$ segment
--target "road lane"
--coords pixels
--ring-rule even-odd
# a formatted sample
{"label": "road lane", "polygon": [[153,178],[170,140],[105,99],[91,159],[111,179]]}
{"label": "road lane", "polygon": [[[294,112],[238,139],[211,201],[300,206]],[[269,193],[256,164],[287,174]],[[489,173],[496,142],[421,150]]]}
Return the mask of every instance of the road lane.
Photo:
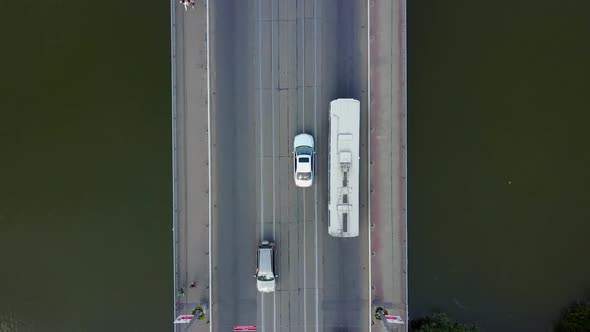
{"label": "road lane", "polygon": [[300,252],[301,243],[299,217],[300,211],[297,204],[298,198],[298,191],[293,182],[292,140],[297,131],[297,123],[298,93],[296,76],[298,63],[297,54],[297,38],[296,5],[294,1],[290,3],[274,1],[273,23],[277,28],[277,41],[274,45],[277,57],[276,66],[276,82],[274,86],[278,96],[278,106],[279,122],[278,127],[280,131],[278,156],[280,165],[278,194],[281,202],[277,221],[281,226],[277,233],[280,242],[279,263],[279,286],[278,321],[279,331],[296,330],[303,313],[300,308],[301,269],[302,259]]}
{"label": "road lane", "polygon": [[[275,184],[274,170],[275,166],[275,147],[274,140],[275,128],[274,89],[274,65],[273,38],[272,4],[265,4],[263,0],[257,0],[256,5],[256,18],[257,40],[258,45],[256,56],[258,63],[258,111],[259,117],[258,121],[259,147],[258,151],[259,169],[259,193],[258,197],[260,205],[257,219],[259,223],[260,236],[257,241],[267,240],[277,242],[275,237],[276,227],[275,215],[276,211]],[[257,297],[258,314],[257,323],[260,331],[276,331],[276,303],[277,297],[276,293],[266,294],[259,293]]]}
{"label": "road lane", "polygon": [[[320,140],[327,146],[328,123],[327,118],[329,101],[338,98],[355,98],[361,101],[361,133],[360,193],[361,205],[360,232],[359,237],[350,239],[341,239],[330,237],[327,233],[327,226],[325,222],[320,237],[323,241],[323,270],[322,277],[323,299],[321,308],[325,330],[345,329],[347,331],[367,331],[369,324],[368,300],[368,259],[367,204],[367,179],[366,175],[367,157],[366,143],[367,131],[367,92],[366,16],[366,1],[344,1],[332,0],[320,2],[322,6],[319,10],[322,16],[320,53],[322,61],[320,70],[321,84],[321,92],[319,96],[318,109],[322,109],[325,130],[320,134]],[[323,221],[327,220],[327,196],[322,201],[324,212]],[[327,151],[319,152],[320,160],[328,160]]]}
{"label": "road lane", "polygon": [[255,175],[258,169],[254,157],[257,153],[258,138],[252,128],[257,114],[252,106],[255,102],[256,91],[250,81],[253,76],[253,57],[250,51],[253,29],[252,20],[242,13],[248,12],[249,3],[244,1],[221,0],[213,1],[211,10],[214,20],[212,43],[212,55],[215,59],[213,70],[212,94],[215,107],[212,117],[212,128],[216,143],[214,150],[215,209],[213,235],[215,246],[213,261],[213,297],[214,331],[227,331],[232,329],[234,325],[255,325],[256,317],[256,291],[254,277],[257,230],[256,225],[256,208],[259,202],[255,195],[258,187]]}

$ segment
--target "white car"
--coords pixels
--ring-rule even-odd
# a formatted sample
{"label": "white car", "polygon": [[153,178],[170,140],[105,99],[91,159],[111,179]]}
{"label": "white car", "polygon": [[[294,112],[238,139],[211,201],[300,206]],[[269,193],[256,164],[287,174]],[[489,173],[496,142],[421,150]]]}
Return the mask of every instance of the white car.
{"label": "white car", "polygon": [[314,139],[311,135],[304,133],[297,135],[294,139],[294,149],[293,153],[294,161],[294,178],[296,186],[301,187],[308,187],[312,186],[314,177],[315,161]]}
{"label": "white car", "polygon": [[270,293],[275,291],[276,285],[275,279],[279,276],[275,274],[275,244],[268,241],[262,241],[258,247],[257,254],[257,267],[255,275],[257,282],[257,288],[259,292],[266,293]]}

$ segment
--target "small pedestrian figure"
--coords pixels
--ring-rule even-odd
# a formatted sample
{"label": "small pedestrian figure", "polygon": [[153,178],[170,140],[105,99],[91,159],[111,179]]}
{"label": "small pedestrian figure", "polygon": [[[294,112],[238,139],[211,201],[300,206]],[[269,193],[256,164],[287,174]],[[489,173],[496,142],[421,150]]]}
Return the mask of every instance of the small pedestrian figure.
{"label": "small pedestrian figure", "polygon": [[184,289],[182,288],[180,288],[178,292],[178,296],[181,297],[185,295]]}
{"label": "small pedestrian figure", "polygon": [[191,6],[194,11],[195,9],[195,0],[189,0]]}
{"label": "small pedestrian figure", "polygon": [[180,0],[180,4],[184,6],[186,12],[188,10],[189,0]]}
{"label": "small pedestrian figure", "polygon": [[195,282],[192,282],[189,287],[190,288],[195,288],[199,285]]}

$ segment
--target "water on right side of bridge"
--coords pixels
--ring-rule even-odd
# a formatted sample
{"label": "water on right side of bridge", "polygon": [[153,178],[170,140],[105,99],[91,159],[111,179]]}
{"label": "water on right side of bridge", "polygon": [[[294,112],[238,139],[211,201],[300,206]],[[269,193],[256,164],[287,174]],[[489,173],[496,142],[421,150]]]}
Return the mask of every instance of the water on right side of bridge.
{"label": "water on right side of bridge", "polygon": [[590,288],[590,265],[584,260],[590,250],[590,210],[588,202],[590,155],[588,151],[589,95],[587,90],[590,71],[590,43],[586,42],[590,31],[590,2],[572,2],[565,4],[544,0],[533,3],[515,2],[504,5],[468,1],[452,2],[425,1],[408,3],[408,165],[409,303],[411,319],[441,310],[461,322],[477,322],[485,331],[550,331],[564,306],[587,295]]}

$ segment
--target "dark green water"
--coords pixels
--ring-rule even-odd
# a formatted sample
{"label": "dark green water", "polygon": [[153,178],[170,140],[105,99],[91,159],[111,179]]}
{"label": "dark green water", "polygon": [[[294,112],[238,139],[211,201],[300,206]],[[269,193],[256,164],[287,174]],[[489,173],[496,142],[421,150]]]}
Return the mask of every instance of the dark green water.
{"label": "dark green water", "polygon": [[493,2],[463,1],[409,1],[408,67],[409,85],[409,221],[410,311],[413,317],[441,309],[460,321],[477,322],[487,331],[549,331],[563,305],[589,294],[590,286],[590,193],[590,129],[590,18],[590,1],[550,1]]}
{"label": "dark green water", "polygon": [[37,2],[0,1],[1,70],[0,76],[0,331],[164,331],[170,329],[172,316],[171,205],[169,32],[169,4],[165,1],[98,1],[49,0]]}

